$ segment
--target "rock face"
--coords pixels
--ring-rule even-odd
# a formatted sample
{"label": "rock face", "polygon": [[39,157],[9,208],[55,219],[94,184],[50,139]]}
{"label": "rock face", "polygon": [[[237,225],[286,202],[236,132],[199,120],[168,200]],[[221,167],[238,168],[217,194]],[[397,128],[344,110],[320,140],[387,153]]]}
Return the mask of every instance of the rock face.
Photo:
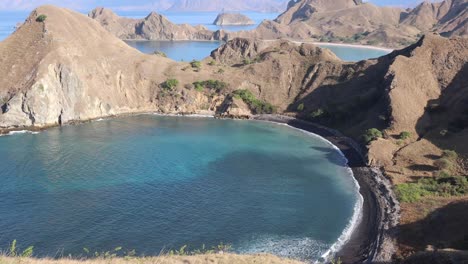
{"label": "rock face", "polygon": [[202,26],[197,26],[195,27],[187,24],[177,25],[171,22],[163,16],[152,11],[148,16],[143,19],[132,19],[121,17],[114,13],[112,10],[104,8],[96,8],[89,13],[89,17],[97,21],[106,29],[114,35],[121,39],[139,39],[162,40],[211,40],[215,39],[217,34]]}
{"label": "rock face", "polygon": [[[467,36],[467,26],[468,0],[446,0],[440,3],[434,3],[424,2],[412,10],[405,10],[398,8],[380,7],[360,1],[346,0],[333,1],[315,0],[302,0],[297,2],[291,1],[288,6],[288,10],[282,14],[274,21],[265,21],[255,30],[250,32],[250,36],[270,38],[287,37],[298,39],[313,39],[325,42],[338,42],[368,44],[400,48],[416,41],[423,34],[434,31],[448,37],[453,36]],[[244,33],[243,37],[249,35]]]}
{"label": "rock face", "polygon": [[245,15],[238,13],[220,13],[212,24],[222,26],[235,25],[253,25],[256,23],[255,22]]}
{"label": "rock face", "polygon": [[[271,103],[284,110],[294,98],[293,90],[299,85],[309,62],[325,60],[325,56],[314,56],[322,49],[309,45],[301,45],[280,41],[275,41],[262,44],[263,50],[256,50],[258,60],[253,64],[231,67],[222,63],[216,66],[210,66],[207,61],[203,62],[201,69],[192,69],[188,63],[178,63],[159,56],[142,54],[108,32],[95,21],[72,11],[51,6],[43,6],[34,11],[25,23],[11,36],[0,44],[0,74],[5,77],[0,80],[0,96],[1,100],[0,128],[42,127],[126,113],[153,111],[168,113],[197,113],[210,111],[214,114],[232,91],[240,89],[250,89],[257,98]],[[225,83],[225,90],[218,91],[205,88],[202,92],[191,88],[192,83],[207,80],[217,80]],[[106,9],[91,13],[91,17],[99,16],[118,32],[125,32],[126,28],[116,21],[105,19]],[[170,89],[164,88],[164,81],[177,77],[179,85]],[[47,14],[47,20],[42,23],[35,21],[38,14]],[[152,15],[143,22],[158,20],[158,16]],[[144,33],[145,23],[136,23]],[[219,56],[223,58],[225,52],[219,51]],[[238,44],[230,44],[233,49]],[[237,39],[234,43],[243,43]]]}

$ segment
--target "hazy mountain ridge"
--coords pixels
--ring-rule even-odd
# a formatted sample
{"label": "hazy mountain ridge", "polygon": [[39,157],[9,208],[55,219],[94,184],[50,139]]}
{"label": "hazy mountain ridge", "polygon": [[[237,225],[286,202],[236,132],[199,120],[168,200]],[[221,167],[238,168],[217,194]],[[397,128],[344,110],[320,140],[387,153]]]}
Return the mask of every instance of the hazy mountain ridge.
{"label": "hazy mountain ridge", "polygon": [[286,8],[287,0],[259,0],[255,1],[239,0],[234,1],[222,0],[165,0],[154,4],[155,10],[178,12],[207,12],[205,11],[220,12],[223,10],[230,11],[246,11],[269,12],[283,12]]}

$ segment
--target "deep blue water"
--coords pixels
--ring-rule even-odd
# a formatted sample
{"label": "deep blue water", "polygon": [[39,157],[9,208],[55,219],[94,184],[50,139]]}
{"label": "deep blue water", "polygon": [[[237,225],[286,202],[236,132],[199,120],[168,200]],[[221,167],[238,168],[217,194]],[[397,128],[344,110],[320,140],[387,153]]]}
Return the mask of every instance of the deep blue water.
{"label": "deep blue water", "polygon": [[221,242],[232,244],[235,251],[243,253],[266,252],[303,259],[315,259],[326,251],[340,236],[352,217],[358,197],[356,186],[346,167],[344,157],[328,143],[316,137],[286,126],[263,122],[226,120],[186,117],[165,117],[150,115],[143,115],[50,129],[37,134],[18,134],[0,137],[0,248],[5,249],[12,240],[17,239],[20,247],[35,246],[35,255],[55,257],[57,253],[82,255],[84,246],[93,250],[109,250],[118,246],[135,250],[140,255],[158,255],[162,249],[178,248],[186,244],[193,248],[216,245]]}

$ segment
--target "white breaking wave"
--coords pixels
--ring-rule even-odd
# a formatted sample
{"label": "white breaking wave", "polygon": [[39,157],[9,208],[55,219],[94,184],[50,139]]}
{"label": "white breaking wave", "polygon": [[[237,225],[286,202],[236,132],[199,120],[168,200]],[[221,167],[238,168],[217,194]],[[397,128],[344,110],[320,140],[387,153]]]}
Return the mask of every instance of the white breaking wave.
{"label": "white breaking wave", "polygon": [[8,133],[0,135],[1,136],[8,136],[18,134],[37,134],[41,133],[37,131],[21,130],[19,131],[11,131]]}
{"label": "white breaking wave", "polygon": [[254,238],[242,243],[240,247],[236,247],[236,252],[243,254],[273,253],[281,257],[298,259],[302,261],[306,261],[321,255],[330,248],[330,245],[310,238],[302,237],[276,236],[272,235],[265,235],[263,236]]}
{"label": "white breaking wave", "polygon": [[327,250],[322,254],[320,259],[315,262],[316,263],[326,262],[331,256],[339,251],[350,239],[353,233],[360,222],[362,217],[362,211],[364,199],[360,192],[360,186],[353,173],[351,168],[347,165],[348,161],[346,157],[342,151],[330,141],[323,137],[314,133],[282,123],[270,121],[263,121],[280,125],[284,125],[302,132],[319,139],[327,143],[338,152],[342,156],[343,160],[343,164],[354,183],[356,192],[358,197],[353,210],[353,215],[340,236],[334,244]]}

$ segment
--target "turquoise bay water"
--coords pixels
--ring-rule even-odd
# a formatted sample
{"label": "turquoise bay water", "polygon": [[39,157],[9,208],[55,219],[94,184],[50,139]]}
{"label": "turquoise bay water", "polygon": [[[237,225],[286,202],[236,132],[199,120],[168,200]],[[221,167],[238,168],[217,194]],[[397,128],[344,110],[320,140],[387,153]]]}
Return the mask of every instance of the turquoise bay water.
{"label": "turquoise bay water", "polygon": [[[181,61],[201,60],[209,56],[213,50],[219,47],[224,42],[214,41],[126,41],[126,43],[144,53],[152,54],[156,51],[161,51],[167,54],[168,57],[174,60]],[[367,48],[340,46],[332,46],[325,44],[317,46],[329,49],[337,55],[341,60],[353,62],[383,56],[389,53],[389,52],[382,50]]]}
{"label": "turquoise bay water", "polygon": [[174,60],[179,61],[184,61],[201,60],[205,58],[210,55],[211,51],[217,49],[223,43],[218,41],[124,41],[128,44],[143,53],[152,54],[156,51],[164,52],[168,57]]}
{"label": "turquoise bay water", "polygon": [[187,117],[165,117],[150,115],[143,115],[50,129],[37,134],[18,134],[0,137],[0,231],[0,248],[4,249],[16,238],[21,246],[33,245],[38,256],[54,256],[58,253],[80,255],[84,246],[93,250],[109,250],[118,246],[134,250],[141,255],[158,255],[162,249],[179,248],[184,244],[192,248],[217,245],[221,242],[232,244],[234,251],[242,253],[265,252],[308,260],[318,259],[340,237],[352,218],[359,197],[356,186],[340,153],[328,143],[316,137],[286,126],[263,122],[225,120]]}

